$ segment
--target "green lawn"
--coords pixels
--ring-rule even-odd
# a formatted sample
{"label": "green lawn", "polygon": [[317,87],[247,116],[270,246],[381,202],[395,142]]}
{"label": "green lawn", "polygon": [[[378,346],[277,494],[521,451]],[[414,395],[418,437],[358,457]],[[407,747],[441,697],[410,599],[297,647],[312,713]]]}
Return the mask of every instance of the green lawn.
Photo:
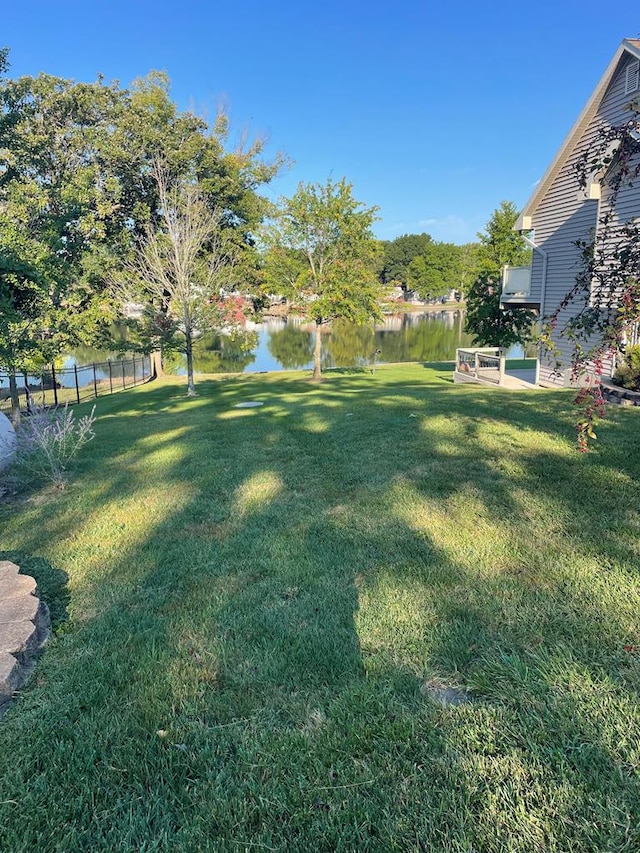
{"label": "green lawn", "polygon": [[[30,684],[0,722],[0,850],[6,853],[63,851],[475,851],[640,851],[640,658],[632,648],[640,643],[640,410],[614,409],[600,430],[597,446],[586,457],[576,451],[570,392],[516,392],[451,384],[450,372],[411,364],[361,372],[335,371],[320,385],[310,384],[302,373],[200,381],[198,398],[186,399],[182,380],[166,380],[98,401],[97,439],[85,448],[69,488],[58,495],[45,489],[0,507],[0,558],[12,558],[36,578],[53,607],[57,630]],[[442,707],[423,690],[427,681],[466,687],[474,701],[459,707]],[[262,409],[233,409],[246,399],[264,401]]]}

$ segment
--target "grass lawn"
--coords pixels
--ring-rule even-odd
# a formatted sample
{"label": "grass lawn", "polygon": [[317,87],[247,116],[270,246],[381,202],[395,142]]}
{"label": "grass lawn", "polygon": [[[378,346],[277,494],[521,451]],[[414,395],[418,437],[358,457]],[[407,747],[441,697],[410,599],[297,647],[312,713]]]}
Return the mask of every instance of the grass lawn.
{"label": "grass lawn", "polygon": [[[165,380],[98,401],[97,438],[84,450],[71,483],[63,494],[45,489],[0,506],[0,559],[12,559],[36,577],[58,626],[31,682],[0,722],[0,850],[8,853],[64,851],[500,851],[640,851],[640,410],[613,409],[586,457],[575,449],[571,393],[453,386],[449,371],[407,365],[380,367],[374,373],[333,371],[322,385],[310,384],[303,373],[200,380],[197,399],[185,398],[183,380]],[[427,682],[469,689],[472,703],[442,707],[425,689]],[[234,409],[248,399],[264,402],[262,408]]]}

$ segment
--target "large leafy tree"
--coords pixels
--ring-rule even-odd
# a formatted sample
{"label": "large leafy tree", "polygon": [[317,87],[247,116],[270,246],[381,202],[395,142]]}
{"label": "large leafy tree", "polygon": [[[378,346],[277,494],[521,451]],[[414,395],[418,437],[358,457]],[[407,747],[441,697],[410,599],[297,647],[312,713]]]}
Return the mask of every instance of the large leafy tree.
{"label": "large leafy tree", "polygon": [[[380,315],[380,303],[385,291],[378,278],[376,270],[377,241],[373,238],[372,225],[376,218],[377,207],[367,207],[353,197],[352,186],[344,178],[336,182],[330,179],[322,184],[300,184],[292,198],[282,200],[277,216],[267,238],[272,250],[266,254],[267,265],[274,260],[279,264],[285,260],[289,271],[287,279],[282,281],[282,291],[290,287],[290,296],[298,301],[303,311],[315,324],[314,367],[313,378],[321,379],[321,333],[323,325],[337,318],[343,318],[358,323]],[[298,259],[297,274],[292,276],[289,266]]]}
{"label": "large leafy tree", "polygon": [[[0,356],[6,366],[19,367],[36,354],[48,359],[69,345],[104,343],[118,312],[107,284],[150,232],[163,227],[163,211],[153,166],[160,159],[164,163],[169,180],[197,184],[200,195],[233,244],[237,265],[249,287],[254,279],[257,256],[252,236],[269,205],[255,190],[278,171],[283,158],[263,161],[260,140],[228,150],[229,127],[225,117],[218,117],[213,128],[189,112],[180,113],[170,97],[168,79],[155,71],[126,90],[98,79],[95,83],[78,83],[44,74],[0,82],[0,291],[4,310],[0,328],[5,354]],[[164,298],[154,307],[161,314],[168,304]],[[7,57],[0,54],[0,67]]]}
{"label": "large leafy tree", "polygon": [[426,251],[412,260],[408,269],[408,286],[425,299],[436,299],[459,287],[461,272],[461,264],[462,256],[460,246],[448,243],[434,243],[427,246]]}
{"label": "large leafy tree", "polygon": [[405,288],[409,288],[410,270],[410,265],[415,258],[425,255],[433,241],[430,235],[423,233],[402,235],[393,240],[383,242],[383,253],[380,274],[381,280],[387,284],[395,283]]}
{"label": "large leafy tree", "polygon": [[482,248],[481,244],[477,243],[469,243],[459,246],[460,258],[459,281],[457,288],[462,294],[466,294],[478,275],[480,270],[480,256]]}
{"label": "large leafy tree", "polygon": [[520,266],[530,263],[530,251],[519,233],[512,229],[519,213],[511,201],[504,201],[493,213],[486,226],[486,232],[478,234],[481,246],[478,252],[479,272],[467,295],[466,331],[473,335],[473,342],[482,346],[508,347],[514,344],[525,342],[530,336],[535,316],[533,312],[521,309],[501,309],[500,303],[502,271],[505,265]]}
{"label": "large leafy tree", "polygon": [[[110,319],[103,313],[105,308],[96,297],[95,283],[101,244],[113,234],[112,220],[118,203],[100,157],[113,125],[120,95],[117,89],[100,81],[92,84],[80,84],[43,74],[0,82],[0,251],[6,264],[17,264],[25,274],[12,277],[14,319],[20,322],[30,320],[21,339],[21,349],[30,353],[36,341],[41,349],[50,351],[82,336],[87,326],[79,317],[91,317],[94,324]],[[24,310],[33,308],[34,300],[17,298],[22,286],[32,293],[34,283],[39,287],[37,316]],[[8,278],[4,276],[5,302]]]}
{"label": "large leafy tree", "polygon": [[16,375],[16,371],[23,369],[30,363],[36,363],[42,358],[40,343],[37,339],[36,330],[40,327],[39,318],[46,301],[46,292],[35,268],[13,255],[5,242],[0,259],[0,364],[9,371],[9,379],[13,422],[17,425],[20,418],[20,408]]}

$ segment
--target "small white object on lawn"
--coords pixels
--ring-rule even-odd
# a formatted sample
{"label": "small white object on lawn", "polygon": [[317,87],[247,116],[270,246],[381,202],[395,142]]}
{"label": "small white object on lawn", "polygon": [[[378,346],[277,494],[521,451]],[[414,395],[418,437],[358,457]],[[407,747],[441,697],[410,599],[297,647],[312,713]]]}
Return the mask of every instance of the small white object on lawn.
{"label": "small white object on lawn", "polygon": [[237,404],[234,408],[238,409],[245,408],[251,408],[263,406],[264,404],[263,402],[255,401],[248,401],[242,402]]}

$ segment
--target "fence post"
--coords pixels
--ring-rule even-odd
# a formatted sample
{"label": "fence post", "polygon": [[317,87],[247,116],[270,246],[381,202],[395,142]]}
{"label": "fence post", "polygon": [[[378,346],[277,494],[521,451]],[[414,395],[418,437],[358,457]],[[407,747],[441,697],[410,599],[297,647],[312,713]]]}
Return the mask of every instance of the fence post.
{"label": "fence post", "polygon": [[474,375],[477,380],[479,373],[479,355],[477,351],[476,351],[474,355]]}
{"label": "fence post", "polygon": [[133,359],[133,384],[135,387],[136,383],[136,359],[134,354]]}
{"label": "fence post", "polygon": [[93,371],[94,396],[96,399],[98,396],[97,383],[96,370],[96,366],[95,361],[92,365]]}
{"label": "fence post", "polygon": [[80,401],[80,397],[79,388],[78,377],[77,366],[78,365],[74,364],[74,374],[75,380],[76,394],[77,402],[79,405]]}
{"label": "fence post", "polygon": [[20,405],[17,381],[15,369],[12,369],[9,373],[9,383],[11,403],[11,419],[14,426],[18,426],[20,422]]}
{"label": "fence post", "polygon": [[113,394],[113,390],[112,371],[112,363],[110,359],[108,359],[109,378],[110,394]]}
{"label": "fence post", "polygon": [[121,362],[122,374],[122,386],[124,390],[126,387],[125,377],[125,373],[124,358]]}
{"label": "fence post", "polygon": [[58,404],[57,386],[57,382],[54,362],[51,365],[51,372],[53,389],[54,401],[55,406],[59,405]]}
{"label": "fence post", "polygon": [[24,371],[23,376],[25,392],[25,402],[27,411],[30,415],[32,411],[30,391],[28,381],[28,376],[26,371]]}

